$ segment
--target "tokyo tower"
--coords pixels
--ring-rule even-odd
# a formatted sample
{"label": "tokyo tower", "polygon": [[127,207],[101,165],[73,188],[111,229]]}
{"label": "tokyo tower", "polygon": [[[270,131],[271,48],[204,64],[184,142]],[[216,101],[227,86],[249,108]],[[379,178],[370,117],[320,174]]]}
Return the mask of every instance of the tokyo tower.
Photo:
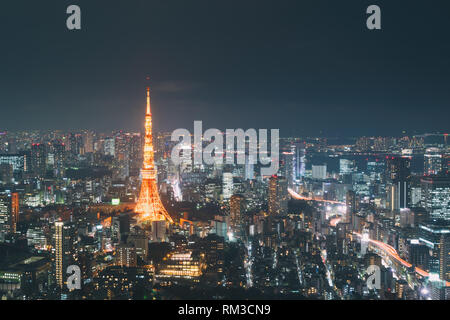
{"label": "tokyo tower", "polygon": [[154,152],[152,134],[152,118],[150,106],[150,90],[147,86],[147,106],[145,120],[145,140],[143,165],[141,171],[142,181],[139,199],[135,208],[135,212],[140,214],[139,221],[157,221],[166,220],[173,224],[173,220],[164,207],[162,203],[157,189],[156,178],[157,171],[156,171],[154,163]]}

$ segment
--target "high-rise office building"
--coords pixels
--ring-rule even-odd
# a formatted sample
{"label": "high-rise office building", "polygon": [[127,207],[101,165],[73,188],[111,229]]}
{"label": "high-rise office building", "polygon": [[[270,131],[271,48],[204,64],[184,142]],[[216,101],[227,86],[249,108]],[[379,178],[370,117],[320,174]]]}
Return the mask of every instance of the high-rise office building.
{"label": "high-rise office building", "polygon": [[114,157],[115,155],[115,138],[113,137],[109,137],[104,140],[104,154],[110,156]]}
{"label": "high-rise office building", "polygon": [[248,155],[250,156],[246,157],[245,168],[245,180],[252,180],[255,178],[254,169],[254,163],[256,160],[253,155]]}
{"label": "high-rise office building", "polygon": [[433,176],[426,176],[421,179],[421,184],[422,206],[426,209],[430,216],[430,218],[439,219],[450,220],[450,177],[447,173],[447,175]]}
{"label": "high-rise office building", "polygon": [[416,187],[411,187],[411,207],[414,207],[419,206],[422,199],[422,188],[419,186],[414,186]]}
{"label": "high-rise office building", "polygon": [[65,144],[59,141],[55,141],[52,146],[54,159],[54,161],[53,168],[55,177],[61,178],[64,176],[65,162]]}
{"label": "high-rise office building", "polygon": [[413,265],[422,269],[422,270],[426,270],[428,268],[429,262],[429,248],[418,240],[413,238],[410,242],[408,250],[408,261]]}
{"label": "high-rise office building", "polygon": [[8,194],[1,194],[0,197],[0,241],[3,241],[6,235],[10,234],[14,234],[16,231],[16,227],[19,220],[19,197],[18,193],[10,193]]}
{"label": "high-rise office building", "polygon": [[291,189],[292,188],[294,184],[295,174],[295,166],[294,162],[295,158],[294,146],[292,146],[292,150],[289,152],[283,152],[282,155],[282,163],[280,172],[287,180],[288,185]]}
{"label": "high-rise office building", "polygon": [[46,171],[47,153],[47,149],[45,144],[41,143],[33,143],[31,149],[31,162],[32,170],[33,174],[37,176],[41,176],[45,175]]}
{"label": "high-rise office building", "polygon": [[352,174],[355,170],[355,161],[347,159],[340,159],[339,162],[339,174],[341,175]]}
{"label": "high-rise office building", "polygon": [[88,130],[83,133],[83,141],[84,149],[85,153],[90,153],[94,152],[94,133],[91,131]]}
{"label": "high-rise office building", "polygon": [[11,213],[10,198],[9,196],[5,194],[6,195],[0,195],[0,241],[4,240],[5,236],[11,232]]}
{"label": "high-rise office building", "polygon": [[84,150],[83,139],[82,135],[80,134],[71,133],[69,139],[69,143],[70,153],[74,156],[81,155],[79,154],[84,154]]}
{"label": "high-rise office building", "polygon": [[139,174],[140,168],[142,164],[142,142],[141,135],[139,134],[133,134],[129,142],[129,167],[130,175],[133,176],[138,176]]}
{"label": "high-rise office building", "polygon": [[11,233],[15,233],[17,229],[17,224],[19,221],[19,194],[15,192],[14,192],[10,194],[11,220]]}
{"label": "high-rise office building", "polygon": [[440,279],[446,281],[450,281],[450,222],[443,220],[431,220],[428,222],[420,225],[419,230],[419,240],[429,248],[429,254],[430,252],[428,267],[430,274],[438,274]]}
{"label": "high-rise office building", "polygon": [[223,199],[225,200],[229,200],[231,197],[233,193],[233,177],[232,173],[228,172],[224,172],[223,175],[222,183],[223,189]]}
{"label": "high-rise office building", "polygon": [[396,184],[391,184],[386,186],[386,208],[391,211],[396,211],[400,210],[400,199],[399,195],[400,195],[398,187]]}
{"label": "high-rise office building", "polygon": [[442,153],[439,148],[433,148],[435,147],[426,149],[426,151],[424,155],[424,174],[427,175],[434,175],[438,174],[442,171],[443,167],[443,160]]}
{"label": "high-rise office building", "polygon": [[312,178],[314,179],[325,180],[327,177],[327,165],[325,164],[321,165],[312,165]]}
{"label": "high-rise office building", "polygon": [[358,212],[359,206],[358,200],[357,196],[355,192],[351,190],[348,190],[346,194],[346,217],[345,222],[351,224],[353,220],[353,218],[356,214]]}
{"label": "high-rise office building", "polygon": [[367,174],[370,176],[371,180],[382,180],[382,176],[384,171],[384,167],[385,165],[383,161],[379,161],[377,160],[375,161],[368,161],[367,164]]}
{"label": "high-rise office building", "polygon": [[268,205],[269,214],[274,215],[282,215],[287,213],[288,203],[288,193],[287,189],[288,189],[287,181],[284,177],[276,176],[272,176],[269,180]]}
{"label": "high-rise office building", "polygon": [[411,181],[410,160],[409,158],[401,157],[389,157],[386,161],[386,182],[390,187],[388,193],[388,197],[391,196],[391,210],[395,210],[407,208],[410,206],[410,185]]}
{"label": "high-rise office building", "polygon": [[302,143],[295,143],[295,179],[298,180],[302,179],[305,175],[306,167],[306,146],[304,142],[300,142]]}
{"label": "high-rise office building", "polygon": [[52,260],[53,274],[56,285],[59,289],[64,289],[67,283],[67,276],[66,272],[68,267],[76,261],[75,256],[76,234],[74,224],[67,222],[58,221],[54,223],[53,238],[53,245]]}
{"label": "high-rise office building", "polygon": [[243,223],[243,216],[245,208],[245,200],[244,196],[238,194],[234,194],[230,199],[230,211],[231,225],[236,231],[240,231],[242,227]]}
{"label": "high-rise office building", "polygon": [[27,167],[27,163],[29,159],[27,159],[27,154],[0,154],[0,164],[8,164],[12,165],[13,171],[13,173],[20,173],[27,172],[28,168]]}

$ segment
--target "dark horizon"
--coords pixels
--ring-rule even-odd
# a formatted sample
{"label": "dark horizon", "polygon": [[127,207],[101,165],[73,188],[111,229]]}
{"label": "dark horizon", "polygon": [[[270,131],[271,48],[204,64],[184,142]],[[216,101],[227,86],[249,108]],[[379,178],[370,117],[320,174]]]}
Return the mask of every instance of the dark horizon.
{"label": "dark horizon", "polygon": [[[279,128],[281,136],[305,135],[346,136],[388,136],[432,132],[449,132],[450,96],[450,43],[446,41],[450,27],[447,17],[450,7],[449,2],[437,1],[431,6],[424,6],[418,1],[376,1],[382,11],[382,30],[370,31],[365,28],[366,8],[372,2],[355,0],[343,2],[316,1],[312,4],[295,1],[256,1],[217,3],[202,1],[173,5],[136,0],[125,3],[70,1],[37,3],[20,0],[6,2],[0,16],[0,26],[4,49],[0,53],[1,64],[0,89],[1,130],[57,129],[84,128],[100,131],[123,130],[142,131],[145,108],[145,86],[151,84],[154,130],[169,131],[180,127],[191,128],[194,120],[202,120],[204,128]],[[71,4],[80,5],[82,13],[82,31],[70,31],[65,28],[66,8]]]}

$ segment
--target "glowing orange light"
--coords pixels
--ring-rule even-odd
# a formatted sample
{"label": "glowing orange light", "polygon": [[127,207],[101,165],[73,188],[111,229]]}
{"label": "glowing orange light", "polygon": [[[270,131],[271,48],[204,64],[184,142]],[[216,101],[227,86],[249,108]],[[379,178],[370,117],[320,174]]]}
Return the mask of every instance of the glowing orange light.
{"label": "glowing orange light", "polygon": [[318,198],[316,198],[304,197],[300,195],[292,189],[290,188],[288,188],[288,192],[293,198],[298,200],[313,201],[324,202],[328,203],[341,204],[347,204],[344,202],[337,201],[331,200],[326,200]]}
{"label": "glowing orange light", "polygon": [[[408,268],[412,268],[412,264],[404,260],[400,257],[395,249],[391,246],[383,242],[376,240],[369,239],[370,243],[372,243],[385,252],[391,257],[403,265]],[[415,268],[415,272],[422,276],[423,277],[429,277],[429,273],[420,268],[416,267]],[[355,234],[359,237],[361,237],[361,234],[356,232],[352,232]],[[446,280],[446,286],[450,286],[450,282]]]}
{"label": "glowing orange light", "polygon": [[140,221],[157,221],[166,220],[173,224],[173,220],[164,207],[162,203],[157,189],[156,178],[157,173],[154,164],[154,154],[152,134],[152,119],[150,105],[150,89],[147,87],[147,104],[145,120],[145,134],[144,155],[143,166],[141,170],[142,180],[139,198],[134,212],[140,213]]}

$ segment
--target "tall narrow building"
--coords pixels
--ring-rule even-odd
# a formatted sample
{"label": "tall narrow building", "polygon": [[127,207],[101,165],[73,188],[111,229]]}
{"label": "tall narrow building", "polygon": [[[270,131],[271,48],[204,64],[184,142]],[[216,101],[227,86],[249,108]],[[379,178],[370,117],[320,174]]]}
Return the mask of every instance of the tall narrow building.
{"label": "tall narrow building", "polygon": [[1,194],[0,197],[0,242],[9,234],[14,234],[16,231],[16,227],[19,217],[19,198],[18,193],[11,193],[9,194]]}
{"label": "tall narrow building", "polygon": [[273,176],[269,179],[268,202],[268,211],[270,215],[282,215],[287,214],[288,205],[288,201],[289,197],[287,189],[288,188],[287,181],[284,177]]}
{"label": "tall narrow building", "polygon": [[410,165],[410,161],[408,158],[400,157],[391,157],[386,160],[386,182],[388,183],[390,195],[388,194],[392,199],[391,204],[391,210],[396,210],[401,209],[408,208],[410,201],[410,182],[411,178]]}
{"label": "tall narrow building", "polygon": [[67,267],[75,262],[74,255],[75,257],[75,247],[76,241],[75,234],[75,230],[74,226],[70,223],[66,222],[56,221],[54,225],[53,242],[52,262],[53,272],[54,279],[57,287],[61,289],[64,289],[67,283]]}
{"label": "tall narrow building", "polygon": [[156,176],[157,174],[154,163],[154,153],[152,133],[152,118],[150,104],[150,89],[147,87],[147,106],[145,120],[145,140],[143,156],[144,156],[141,172],[142,180],[139,198],[135,210],[135,212],[140,214],[140,221],[157,221],[166,220],[173,224],[173,220],[164,207],[159,196],[156,181]]}
{"label": "tall narrow building", "polygon": [[346,194],[346,215],[345,222],[348,223],[352,224],[353,223],[353,219],[354,217],[358,211],[358,200],[355,192],[351,190],[348,190]]}
{"label": "tall narrow building", "polygon": [[19,221],[19,194],[15,192],[13,193],[11,193],[11,231],[12,233],[16,233],[16,230],[17,224]]}
{"label": "tall narrow building", "polygon": [[236,234],[241,235],[243,227],[243,218],[245,207],[245,197],[239,194],[234,194],[230,199],[230,212],[231,224],[232,228],[236,231]]}

